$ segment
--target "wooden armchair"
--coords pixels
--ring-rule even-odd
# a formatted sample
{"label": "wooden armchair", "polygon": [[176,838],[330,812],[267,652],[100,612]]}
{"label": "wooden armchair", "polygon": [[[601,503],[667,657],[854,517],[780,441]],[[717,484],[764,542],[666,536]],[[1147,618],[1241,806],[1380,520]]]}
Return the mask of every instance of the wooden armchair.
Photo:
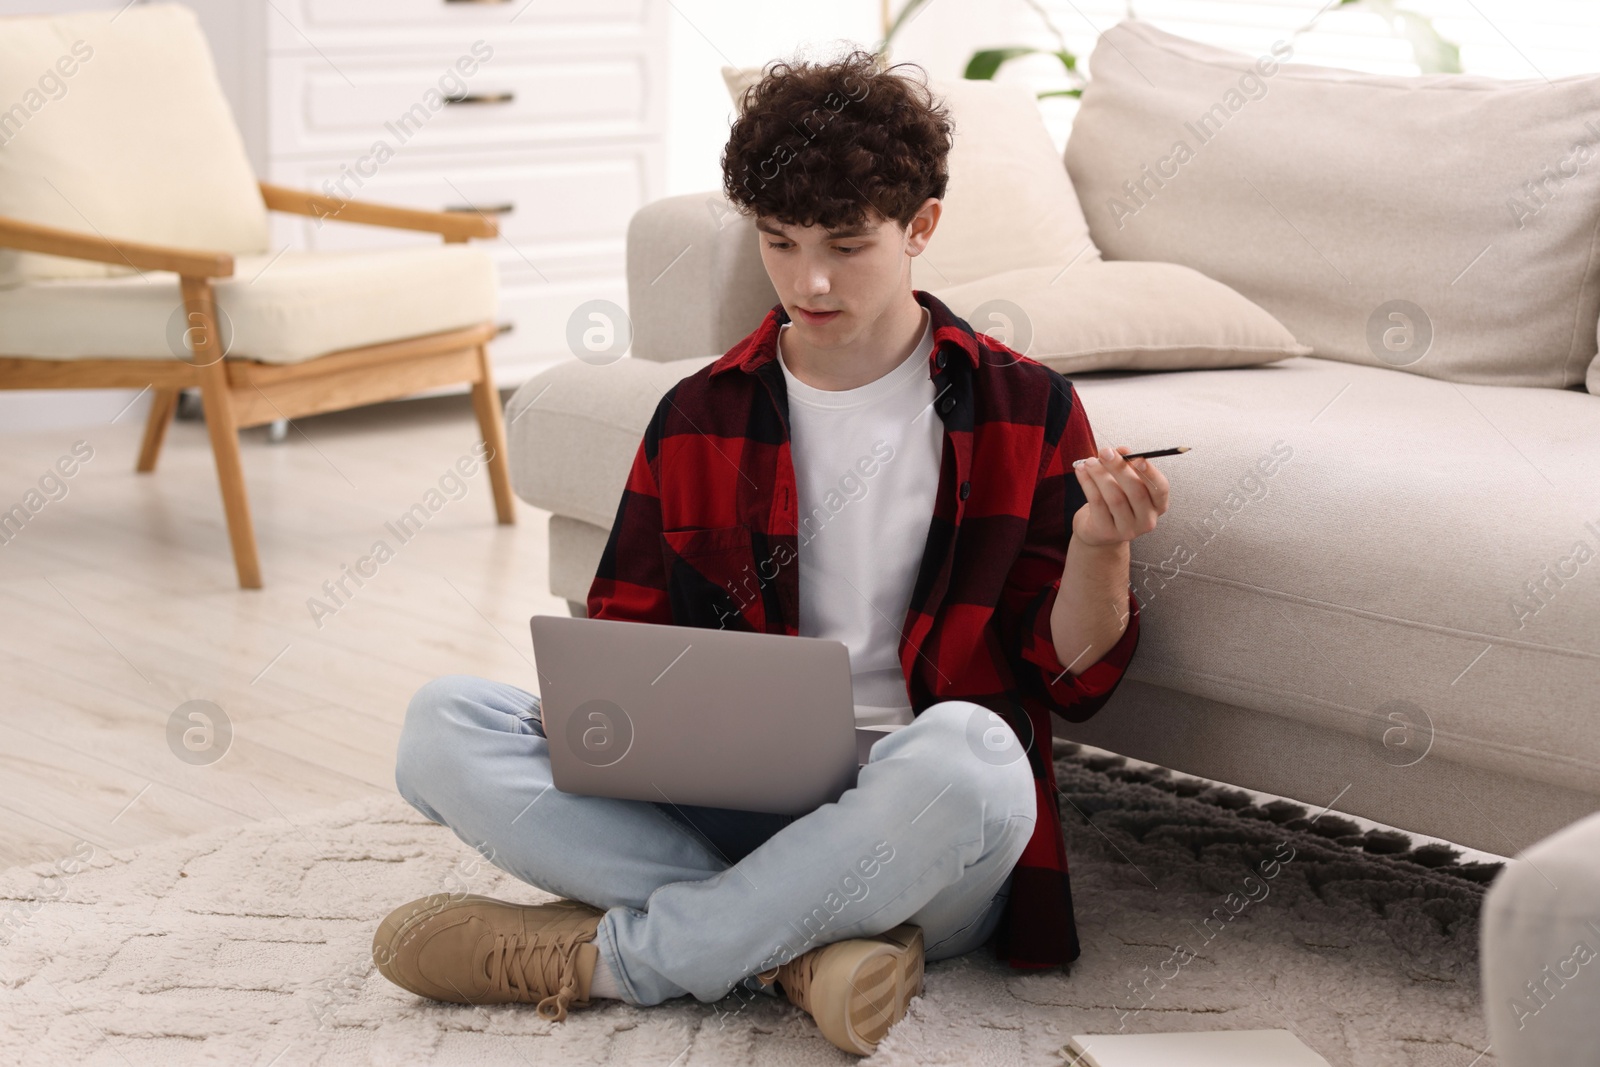
{"label": "wooden armchair", "polygon": [[[188,353],[180,358],[51,358],[0,356],[0,389],[149,388],[155,392],[135,470],[153,472],[181,388],[200,389],[240,587],[261,588],[262,578],[239,452],[238,429],[392,399],[441,385],[469,382],[482,437],[492,451],[488,466],[498,522],[514,523],[501,408],[486,347],[496,330],[491,322],[406,339],[350,348],[292,364],[224,357],[212,281],[234,275],[234,257],[229,253],[191,250],[113,240],[0,217],[0,247],[131,266],[142,271],[171,271],[178,275]],[[262,183],[260,187],[268,209],[350,222],[438,233],[450,244],[497,234],[497,224],[487,217],[343,201]]]}
{"label": "wooden armchair", "polygon": [[[486,346],[494,335],[495,265],[486,253],[464,246],[468,238],[495,238],[498,225],[482,213],[432,212],[355,202],[254,181],[193,13],[176,5],[147,5],[121,12],[6,19],[0,54],[0,91],[7,67],[32,72],[38,59],[47,70],[62,40],[88,41],[94,57],[75,65],[69,94],[38,115],[0,153],[0,389],[148,388],[154,397],[135,470],[153,472],[181,388],[200,390],[240,587],[261,588],[261,571],[240,459],[238,429],[391,399],[442,385],[470,383],[499,523],[515,522],[502,416]],[[363,253],[288,252],[267,247],[266,210],[439,234],[446,245]],[[234,248],[227,252],[145,237],[210,232]],[[236,258],[252,260],[249,279],[235,278]],[[137,145],[115,156],[93,142]],[[162,91],[145,99],[146,78]]]}

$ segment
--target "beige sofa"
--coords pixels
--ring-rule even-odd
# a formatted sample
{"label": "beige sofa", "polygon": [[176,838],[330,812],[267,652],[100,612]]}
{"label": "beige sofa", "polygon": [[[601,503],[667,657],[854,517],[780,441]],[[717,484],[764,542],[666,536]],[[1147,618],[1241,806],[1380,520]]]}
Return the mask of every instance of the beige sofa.
{"label": "beige sofa", "polygon": [[[1348,203],[1346,226],[1364,224],[1359,165],[1325,179],[1302,173],[1300,201],[1290,198],[1281,169],[1254,172],[1276,209],[1229,222],[1234,244],[1214,274],[1273,314],[1318,352],[1223,369],[1070,372],[1100,442],[1150,448],[1186,443],[1193,451],[1161,462],[1174,491],[1158,530],[1134,542],[1133,584],[1144,606],[1141,646],[1114,699],[1087,724],[1058,723],[1058,735],[1178,769],[1507,855],[1600,808],[1600,399],[1567,377],[1565,387],[1492,384],[1496,353],[1468,344],[1467,367],[1451,365],[1452,339],[1465,336],[1447,307],[1433,318],[1437,358],[1395,366],[1346,342],[1368,327],[1328,308],[1380,303],[1334,285],[1316,297],[1292,291],[1298,272],[1316,270],[1306,240],[1313,204]],[[582,607],[633,453],[660,394],[744,337],[778,301],[761,265],[753,226],[707,194],[662,199],[638,212],[627,236],[632,357],[599,366],[575,360],[529,381],[507,405],[514,488],[528,503],[550,510],[550,591]],[[1102,44],[1066,158],[1095,242],[1108,259],[1164,259],[1204,270],[1205,241],[1186,246],[1186,219],[1234,210],[1239,186],[1224,162],[1260,149],[1243,133],[1210,146],[1211,172],[1194,165],[1121,232],[1083,189],[1113,179],[1146,149],[1107,143],[1137,91],[1120,85]],[[1414,285],[1385,280],[1381,292],[1421,294],[1445,283],[1416,249],[1399,265],[1341,232],[1317,231],[1351,274],[1370,256],[1370,272],[1415,270]],[[1590,331],[1587,340],[1539,365],[1585,369],[1596,351],[1593,277],[1573,281],[1569,313]],[[1295,122],[1296,93],[1326,90],[1325,84],[1295,85],[1284,66],[1251,121]],[[1189,47],[1134,23],[1106,35],[1121,53]],[[1515,329],[1516,300],[1536,296],[1503,280],[1508,307],[1465,309],[1486,331]],[[1202,109],[1221,59],[1201,54],[1191,88]],[[1594,229],[1595,207],[1549,224]],[[1180,80],[1182,63],[1167,55],[1148,66]],[[1135,228],[1141,255],[1117,254]],[[1299,234],[1281,213],[1304,210]]]}

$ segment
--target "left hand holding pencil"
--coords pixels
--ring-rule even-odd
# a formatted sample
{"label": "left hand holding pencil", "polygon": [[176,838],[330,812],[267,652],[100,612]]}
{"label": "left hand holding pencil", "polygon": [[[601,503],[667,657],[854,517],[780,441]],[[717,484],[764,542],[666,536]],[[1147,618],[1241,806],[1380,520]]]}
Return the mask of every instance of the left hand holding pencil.
{"label": "left hand holding pencil", "polygon": [[1112,547],[1132,540],[1155,529],[1159,516],[1167,511],[1170,496],[1168,479],[1146,458],[1139,456],[1129,459],[1123,457],[1132,450],[1126,446],[1102,447],[1098,456],[1078,460],[1072,465],[1087,501],[1074,515],[1072,521],[1072,539],[1089,547]]}

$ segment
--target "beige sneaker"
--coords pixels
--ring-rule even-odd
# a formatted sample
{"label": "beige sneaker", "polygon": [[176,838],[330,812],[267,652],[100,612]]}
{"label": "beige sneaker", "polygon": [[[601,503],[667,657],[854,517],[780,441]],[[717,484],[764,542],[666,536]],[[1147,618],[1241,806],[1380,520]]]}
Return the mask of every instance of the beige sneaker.
{"label": "beige sneaker", "polygon": [[400,987],[430,999],[467,1004],[535,1003],[540,1016],[556,1022],[566,1018],[568,1005],[587,1006],[598,950],[594,942],[602,911],[572,900],[524,906],[473,894],[455,898],[436,894],[398,908],[381,922],[373,939],[373,959],[382,975]]}
{"label": "beige sneaker", "polygon": [[905,923],[876,937],[844,940],[810,950],[791,961],[758,975],[763,984],[780,983],[789,1000],[812,1015],[825,1037],[842,1050],[862,1055],[872,1054],[887,1031],[906,1014],[910,1000],[922,992],[924,963],[922,928]]}

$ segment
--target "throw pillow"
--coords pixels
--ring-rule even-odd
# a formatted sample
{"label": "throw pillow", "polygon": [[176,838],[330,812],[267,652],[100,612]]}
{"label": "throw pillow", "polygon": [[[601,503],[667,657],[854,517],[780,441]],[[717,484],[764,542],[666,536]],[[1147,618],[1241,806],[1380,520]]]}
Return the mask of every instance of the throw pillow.
{"label": "throw pillow", "polygon": [[1226,286],[1191,269],[1170,263],[1093,261],[1063,270],[1055,266],[1009,271],[964,284],[935,290],[935,294],[973,327],[1064,374],[1101,370],[1208,369],[1261,364],[1310,353],[1273,317]]}
{"label": "throw pillow", "polygon": [[1105,32],[1090,59],[1091,76],[1064,156],[1096,242],[1108,260],[1166,260],[1192,267],[1232,287],[1279,319],[1318,356],[1461,382],[1566,388],[1578,385],[1596,352],[1600,299],[1600,75],[1508,82],[1471,75],[1384,76],[1285,63],[1293,48],[1281,41],[1256,58],[1189,41],[1130,19]]}

